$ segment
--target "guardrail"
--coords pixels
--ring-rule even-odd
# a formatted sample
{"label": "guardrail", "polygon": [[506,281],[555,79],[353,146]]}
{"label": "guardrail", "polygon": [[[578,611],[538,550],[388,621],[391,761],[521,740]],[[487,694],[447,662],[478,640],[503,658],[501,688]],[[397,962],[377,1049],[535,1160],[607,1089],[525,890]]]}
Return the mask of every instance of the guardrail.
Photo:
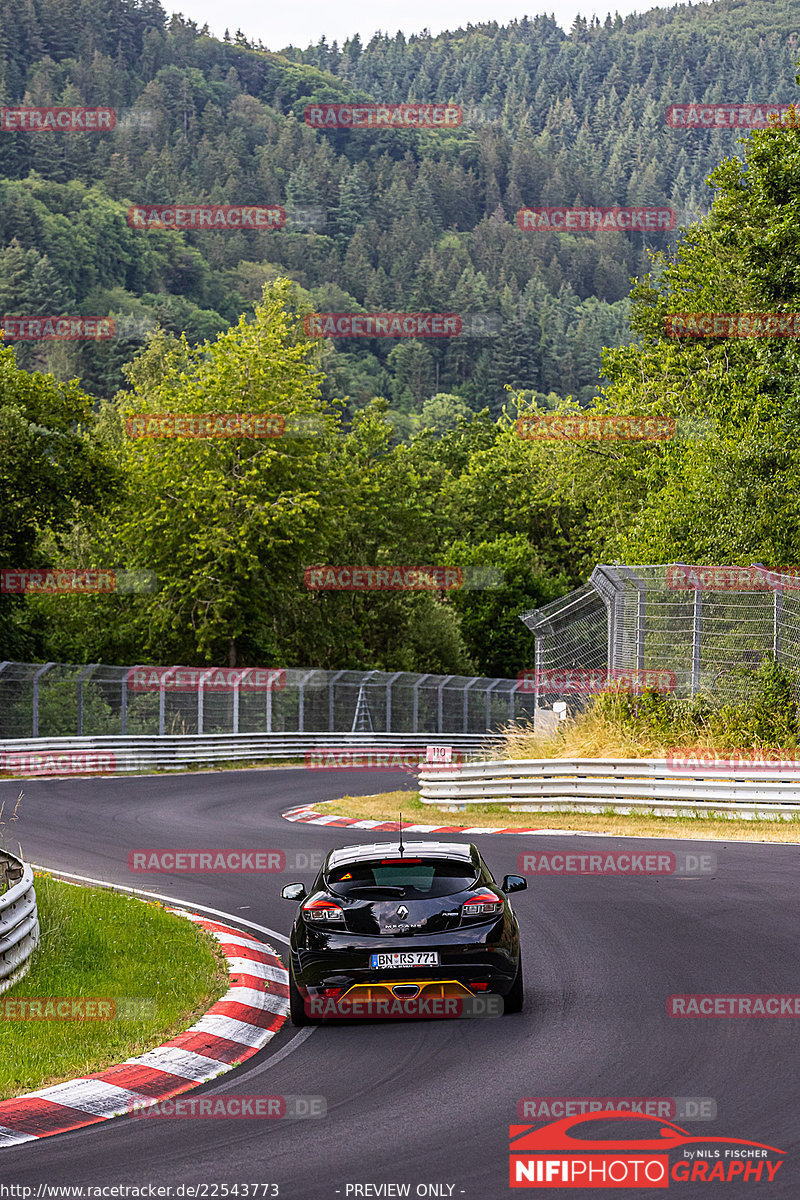
{"label": "guardrail", "polygon": [[385,733],[256,733],[248,734],[139,736],[123,737],[114,735],[78,738],[53,738],[0,740],[0,777],[12,775],[71,775],[113,773],[139,773],[149,770],[180,770],[190,766],[212,765],[216,763],[261,761],[302,758],[311,752],[330,750],[379,751],[419,750],[423,756],[427,745],[447,745],[465,755],[484,755],[493,742],[491,734],[454,735]]}
{"label": "guardrail", "polygon": [[767,779],[759,769],[704,768],[692,771],[670,768],[666,760],[636,759],[504,760],[470,762],[448,769],[439,766],[435,772],[420,768],[420,795],[422,802],[455,811],[473,804],[502,803],[511,811],[652,811],[659,815],[682,815],[702,809],[707,816],[716,813],[749,817],[773,815],[779,817],[800,815],[800,770],[775,770]]}
{"label": "guardrail", "polygon": [[29,959],[39,941],[40,934],[32,869],[7,851],[0,850],[0,916],[0,993],[6,990],[25,973]]}

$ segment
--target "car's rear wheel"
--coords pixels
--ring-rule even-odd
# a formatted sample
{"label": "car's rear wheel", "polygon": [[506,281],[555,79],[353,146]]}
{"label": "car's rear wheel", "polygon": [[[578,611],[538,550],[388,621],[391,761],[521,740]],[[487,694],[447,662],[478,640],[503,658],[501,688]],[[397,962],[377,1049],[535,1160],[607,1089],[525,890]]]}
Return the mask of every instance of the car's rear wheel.
{"label": "car's rear wheel", "polygon": [[293,970],[290,965],[289,974],[289,990],[290,1018],[293,1025],[298,1026],[304,1026],[315,1023],[307,1014],[305,1009],[304,1000],[295,982]]}
{"label": "car's rear wheel", "polygon": [[522,957],[520,952],[517,970],[515,977],[510,990],[504,998],[504,1014],[517,1013],[522,1010],[524,1001],[524,983]]}

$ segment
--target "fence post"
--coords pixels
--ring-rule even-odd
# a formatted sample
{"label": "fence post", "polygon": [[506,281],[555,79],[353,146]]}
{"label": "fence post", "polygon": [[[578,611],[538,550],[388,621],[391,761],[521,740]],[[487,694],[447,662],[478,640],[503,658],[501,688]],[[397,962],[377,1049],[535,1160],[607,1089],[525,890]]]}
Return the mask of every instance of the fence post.
{"label": "fence post", "polygon": [[616,598],[614,597],[609,602],[607,608],[607,672],[610,675],[614,668],[615,662],[615,623],[614,619]]}
{"label": "fence post", "polygon": [[91,674],[100,664],[96,663],[90,665],[82,671],[79,675],[77,683],[77,736],[83,736],[83,684],[85,679],[89,678]]}
{"label": "fence post", "polygon": [[520,681],[518,680],[511,689],[509,695],[509,721],[513,721],[515,718],[515,697],[517,692],[520,688]]}
{"label": "fence post", "polygon": [[491,692],[503,681],[499,679],[495,679],[486,690],[486,722],[487,732],[491,727]]}
{"label": "fence post", "polygon": [[168,671],[163,673],[159,681],[159,736],[164,736],[165,726],[165,687],[166,681],[170,675],[174,674],[178,667],[172,667]]}
{"label": "fence post", "polygon": [[693,641],[691,687],[691,698],[695,696],[699,686],[701,663],[701,636],[702,614],[702,592],[699,586],[694,592],[693,615]]}
{"label": "fence post", "polygon": [[388,680],[386,686],[386,733],[391,732],[392,702],[392,694],[391,690],[394,683],[404,672],[399,671],[392,674]]}
{"label": "fence post", "polygon": [[330,733],[334,731],[335,709],[334,688],[336,683],[341,676],[346,673],[345,670],[339,670],[333,674],[329,682],[329,719],[328,724]]}
{"label": "fence post", "polygon": [[1,663],[0,664],[0,675],[4,671],[6,667],[10,665],[10,660],[8,660]]}
{"label": "fence post", "polygon": [[536,731],[537,717],[540,707],[540,695],[541,667],[543,655],[543,639],[542,635],[535,635],[535,642],[534,669],[534,731]]}
{"label": "fence post", "polygon": [[783,616],[783,591],[781,586],[774,591],[773,632],[773,654],[776,664],[779,660],[781,651],[781,627]]}
{"label": "fence post", "polygon": [[640,585],[638,590],[637,611],[637,670],[643,673],[645,666],[645,643],[646,621],[646,589]]}
{"label": "fence post", "polygon": [[215,668],[211,668],[202,674],[199,680],[198,685],[197,716],[197,731],[198,735],[203,734],[204,730],[204,689],[206,678],[212,673]]}
{"label": "fence post", "polygon": [[128,679],[131,671],[135,671],[136,667],[128,669],[123,669],[123,673],[121,683],[121,735],[126,737],[127,733],[128,688]]}
{"label": "fence post", "polygon": [[232,734],[239,734],[240,689],[243,677],[246,672],[238,671],[233,693]]}
{"label": "fence post", "polygon": [[51,668],[56,664],[54,662],[50,662],[39,668],[34,674],[33,679],[33,728],[32,735],[34,738],[39,736],[39,679]]}
{"label": "fence post", "polygon": [[413,692],[414,692],[413,701],[413,732],[418,733],[418,718],[419,696],[419,689],[422,683],[430,677],[430,674],[423,674],[414,685]]}
{"label": "fence post", "polygon": [[447,675],[438,688],[438,714],[438,732],[440,733],[444,732],[443,727],[443,690],[447,684],[455,676],[451,675]]}
{"label": "fence post", "polygon": [[304,688],[305,684],[315,673],[317,669],[312,669],[305,674],[298,683],[298,732],[304,732]]}
{"label": "fence post", "polygon": [[464,689],[463,704],[463,732],[468,734],[469,711],[469,707],[468,703],[469,699],[468,693],[471,688],[481,680],[478,678],[472,678]]}

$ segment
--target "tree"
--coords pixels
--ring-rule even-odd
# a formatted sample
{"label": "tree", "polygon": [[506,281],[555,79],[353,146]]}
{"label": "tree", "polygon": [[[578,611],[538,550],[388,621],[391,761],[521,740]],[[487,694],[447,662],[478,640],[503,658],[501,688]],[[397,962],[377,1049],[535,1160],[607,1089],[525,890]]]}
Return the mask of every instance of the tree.
{"label": "tree", "polygon": [[[19,370],[12,350],[0,348],[0,493],[4,498],[0,511],[0,563],[11,569],[54,564],[41,556],[41,532],[48,529],[56,538],[109,502],[117,485],[117,475],[109,456],[92,435],[94,421],[91,400],[74,382],[60,384],[51,376]],[[35,657],[43,645],[30,618],[31,606],[15,595],[0,595],[0,653],[7,659]],[[68,562],[64,566],[94,565]]]}
{"label": "tree", "polygon": [[[156,573],[162,585],[148,604],[142,627],[143,648],[180,661],[274,662],[277,654],[279,614],[287,599],[302,587],[303,567],[313,560],[320,527],[324,522],[328,451],[332,425],[319,399],[319,382],[314,362],[316,347],[297,334],[298,314],[288,280],[266,285],[252,324],[243,319],[214,343],[204,343],[194,352],[186,340],[157,335],[128,371],[134,392],[121,398],[105,412],[107,438],[116,444],[128,478],[128,499],[112,520],[129,560]],[[314,436],[288,435],[267,439],[225,439],[135,440],[122,436],[123,419],[149,413],[249,412],[280,415],[290,429],[302,418],[316,421]]]}

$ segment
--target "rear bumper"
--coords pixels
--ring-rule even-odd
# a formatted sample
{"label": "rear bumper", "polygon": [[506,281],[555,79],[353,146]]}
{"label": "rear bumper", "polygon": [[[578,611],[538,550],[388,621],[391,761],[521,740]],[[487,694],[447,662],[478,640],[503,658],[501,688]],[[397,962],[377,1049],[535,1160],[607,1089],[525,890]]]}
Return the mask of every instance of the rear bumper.
{"label": "rear bumper", "polygon": [[[434,967],[412,966],[396,970],[372,969],[368,964],[372,951],[387,949],[385,943],[355,952],[351,950],[339,952],[326,951],[292,950],[292,964],[295,981],[302,994],[312,998],[331,988],[342,989],[342,994],[357,988],[362,995],[369,989],[387,989],[386,994],[395,986],[418,985],[438,994],[493,994],[506,995],[513,983],[518,965],[518,948],[482,945],[438,946],[434,944],[413,947],[422,950],[438,950],[440,957],[439,965]],[[442,993],[442,984],[453,985],[449,993]],[[397,949],[396,942],[390,949]]]}

